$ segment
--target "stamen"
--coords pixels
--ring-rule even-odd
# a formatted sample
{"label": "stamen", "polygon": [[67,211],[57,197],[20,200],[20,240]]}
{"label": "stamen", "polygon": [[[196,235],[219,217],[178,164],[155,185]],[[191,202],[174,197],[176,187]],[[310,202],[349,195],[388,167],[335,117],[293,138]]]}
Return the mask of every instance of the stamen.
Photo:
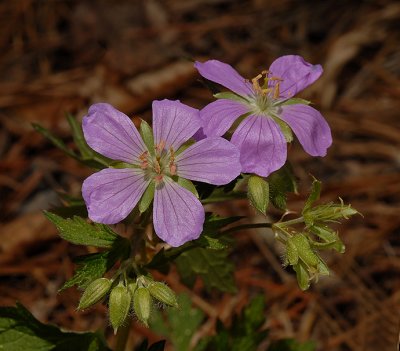
{"label": "stamen", "polygon": [[156,160],[155,159],[154,165],[154,169],[156,173],[160,174],[161,172],[161,168],[159,162]]}
{"label": "stamen", "polygon": [[146,169],[148,168],[148,161],[146,160],[142,162],[141,165],[141,169],[145,170]]}
{"label": "stamen", "polygon": [[176,165],[172,162],[171,161],[169,165],[170,173],[172,176],[175,175],[176,175],[176,171],[177,169]]}
{"label": "stamen", "polygon": [[156,151],[159,153],[160,153],[164,150],[166,142],[163,140],[161,140],[159,144],[155,146]]}
{"label": "stamen", "polygon": [[143,161],[147,160],[148,156],[148,151],[146,151],[142,153],[139,157],[140,160]]}
{"label": "stamen", "polygon": [[154,177],[154,180],[157,186],[159,184],[163,181],[163,176],[164,175],[160,174]]}

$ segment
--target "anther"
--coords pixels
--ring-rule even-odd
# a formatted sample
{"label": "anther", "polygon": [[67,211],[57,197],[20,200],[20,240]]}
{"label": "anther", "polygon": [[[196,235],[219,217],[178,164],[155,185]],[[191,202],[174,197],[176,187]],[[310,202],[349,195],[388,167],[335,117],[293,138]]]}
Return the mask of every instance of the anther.
{"label": "anther", "polygon": [[169,165],[170,173],[172,176],[175,175],[176,175],[176,171],[177,169],[176,165],[172,162],[171,161]]}

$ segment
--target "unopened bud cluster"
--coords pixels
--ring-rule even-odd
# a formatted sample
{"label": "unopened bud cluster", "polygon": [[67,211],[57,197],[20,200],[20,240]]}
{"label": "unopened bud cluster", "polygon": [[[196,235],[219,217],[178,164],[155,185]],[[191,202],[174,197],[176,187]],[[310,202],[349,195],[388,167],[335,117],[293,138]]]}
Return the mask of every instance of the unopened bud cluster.
{"label": "unopened bud cluster", "polygon": [[[331,222],[337,222],[359,213],[349,205],[344,205],[341,200],[339,204],[331,203],[314,206],[314,202],[319,199],[320,183],[315,180],[309,197],[304,206],[301,217],[284,222],[278,222],[273,225],[277,238],[285,245],[284,265],[291,265],[295,271],[299,285],[302,290],[306,290],[310,285],[311,279],[317,279],[321,275],[329,275],[329,270],[319,253],[320,250],[333,249],[340,253],[344,253],[345,247],[338,235],[337,232],[328,226]],[[299,224],[303,224],[304,228],[300,232],[292,226]]]}
{"label": "unopened bud cluster", "polygon": [[99,278],[89,284],[82,296],[78,308],[80,310],[85,309],[103,300],[109,293],[108,303],[110,321],[115,333],[121,325],[123,325],[128,317],[131,310],[134,312],[139,321],[147,326],[155,300],[165,305],[173,307],[178,307],[178,305],[175,293],[165,284],[154,280],[148,276],[141,275],[135,278],[122,279],[115,285],[112,280],[105,278]]}

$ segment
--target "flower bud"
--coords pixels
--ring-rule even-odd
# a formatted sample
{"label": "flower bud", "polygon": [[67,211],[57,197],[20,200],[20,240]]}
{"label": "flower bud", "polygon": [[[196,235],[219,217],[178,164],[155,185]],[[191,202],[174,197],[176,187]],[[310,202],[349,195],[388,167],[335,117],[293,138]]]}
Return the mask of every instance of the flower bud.
{"label": "flower bud", "polygon": [[106,296],[111,287],[112,283],[109,279],[105,278],[99,278],[94,281],[88,285],[81,298],[79,303],[78,310],[81,310],[89,307],[100,301],[100,300]]}
{"label": "flower bud", "polygon": [[115,334],[118,328],[123,324],[125,320],[128,315],[131,303],[131,296],[129,292],[128,288],[123,285],[118,285],[112,289],[109,299],[109,310],[110,320]]}
{"label": "flower bud", "polygon": [[169,306],[176,307],[178,307],[176,296],[172,289],[170,289],[167,285],[160,282],[152,282],[148,287],[148,289],[151,295],[152,296],[156,299],[165,304]]}
{"label": "flower bud", "polygon": [[147,326],[148,326],[148,320],[150,316],[151,307],[152,299],[149,292],[147,288],[143,287],[140,287],[135,290],[134,297],[133,306],[134,304],[134,310],[138,319]]}
{"label": "flower bud", "polygon": [[303,234],[297,234],[292,237],[288,239],[288,248],[289,244],[296,248],[298,256],[298,258],[304,262],[307,266],[311,267],[315,267],[317,266],[319,262],[318,257],[314,252],[311,247],[307,237]]}
{"label": "flower bud", "polygon": [[133,281],[129,281],[127,287],[131,295],[132,300],[133,300],[135,291],[137,288],[137,282],[132,280]]}
{"label": "flower bud", "polygon": [[265,216],[267,209],[269,201],[269,184],[264,178],[254,175],[249,178],[248,183],[248,198],[253,206]]}

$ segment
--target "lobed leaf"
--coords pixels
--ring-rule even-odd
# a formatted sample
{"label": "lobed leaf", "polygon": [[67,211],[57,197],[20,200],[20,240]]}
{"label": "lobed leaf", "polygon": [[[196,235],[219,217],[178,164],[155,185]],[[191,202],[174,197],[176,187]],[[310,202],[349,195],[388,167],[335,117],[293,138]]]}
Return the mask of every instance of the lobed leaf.
{"label": "lobed leaf", "polygon": [[87,223],[84,219],[78,216],[75,216],[71,218],[64,218],[48,211],[44,211],[45,216],[56,226],[59,231],[59,234],[63,239],[78,245],[87,245],[105,248],[111,248],[113,244],[119,237],[111,228],[106,225],[97,223],[91,224]]}
{"label": "lobed leaf", "polygon": [[94,333],[86,332],[87,333],[68,332],[62,331],[55,326],[41,323],[22,305],[17,303],[16,307],[0,307],[0,350],[5,351],[48,351],[52,350],[61,351],[67,351],[71,350],[78,351],[111,351],[106,345],[102,337]]}
{"label": "lobed leaf", "polygon": [[228,250],[213,250],[202,248],[196,248],[182,254],[175,260],[177,268],[182,280],[186,285],[191,286],[194,284],[197,274],[201,277],[207,289],[215,288],[221,291],[234,293],[236,290],[233,273],[234,271],[234,264],[228,259]]}

